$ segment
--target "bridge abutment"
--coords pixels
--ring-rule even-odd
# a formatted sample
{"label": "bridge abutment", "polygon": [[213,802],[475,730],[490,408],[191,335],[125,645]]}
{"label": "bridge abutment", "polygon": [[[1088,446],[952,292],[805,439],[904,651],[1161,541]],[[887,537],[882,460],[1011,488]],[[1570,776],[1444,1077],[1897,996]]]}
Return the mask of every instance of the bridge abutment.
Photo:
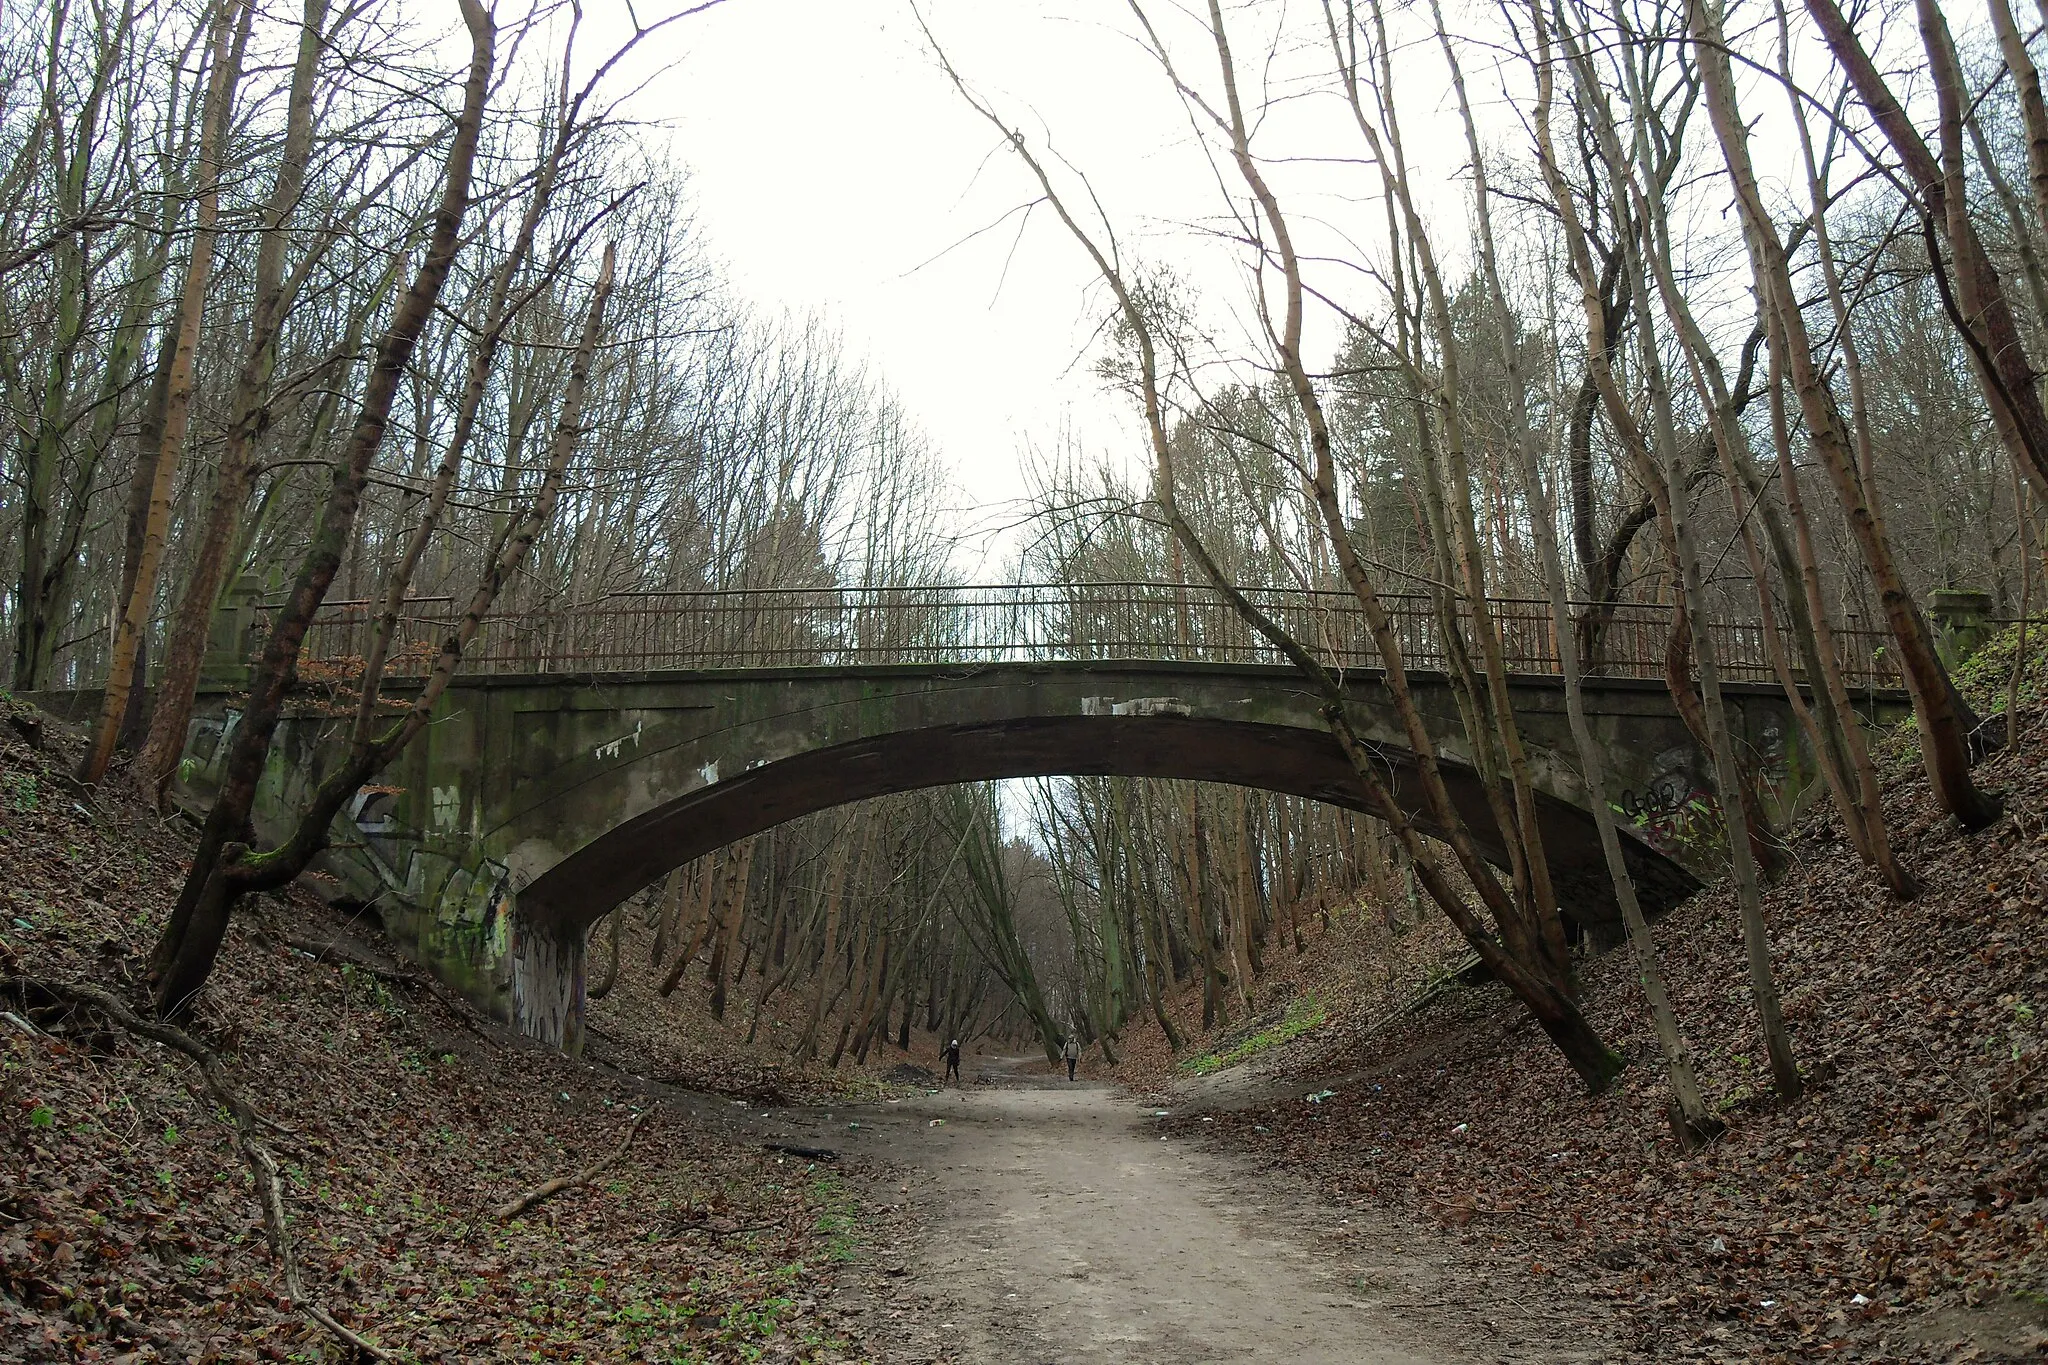
{"label": "bridge abutment", "polygon": [[500,907],[508,922],[509,940],[505,962],[509,978],[510,1022],[528,1037],[572,1055],[579,1055],[583,1046],[586,1002],[584,926],[543,922],[520,914],[515,902]]}

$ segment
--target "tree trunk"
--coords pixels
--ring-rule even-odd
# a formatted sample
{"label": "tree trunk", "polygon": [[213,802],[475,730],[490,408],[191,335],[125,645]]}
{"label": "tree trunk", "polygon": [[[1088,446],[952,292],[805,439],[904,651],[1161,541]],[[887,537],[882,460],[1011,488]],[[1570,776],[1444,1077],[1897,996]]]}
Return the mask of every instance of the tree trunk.
{"label": "tree trunk", "polygon": [[[495,25],[477,0],[461,0],[473,47],[462,106],[444,168],[442,192],[427,252],[378,345],[351,436],[334,469],[332,484],[287,602],[274,623],[252,677],[249,697],[224,767],[223,780],[195,850],[191,872],[152,958],[160,1009],[167,1001],[185,1007],[210,972],[231,903],[222,883],[231,844],[245,851],[253,805],[285,698],[295,680],[299,648],[335,574],[352,529],[364,482],[383,438],[396,388],[455,261],[495,53]],[[201,933],[187,933],[205,900],[222,902],[207,914]]]}
{"label": "tree trunk", "polygon": [[[240,519],[251,489],[253,446],[269,422],[269,392],[287,301],[285,295],[286,226],[297,208],[303,190],[313,137],[318,60],[324,48],[328,0],[304,0],[300,36],[287,103],[285,138],[270,196],[265,205],[253,286],[254,295],[243,361],[230,404],[231,413],[206,519],[190,568],[190,575],[168,639],[163,671],[139,765],[142,783],[161,806],[184,750],[196,687]],[[175,460],[175,450],[166,450],[158,465],[157,480]]]}
{"label": "tree trunk", "polygon": [[585,998],[590,1001],[602,1000],[610,993],[617,981],[620,965],[623,909],[612,910],[593,930],[593,936],[609,924],[609,949],[604,970],[599,977],[588,985]]}
{"label": "tree trunk", "polygon": [[[1476,181],[1482,264],[1497,316],[1499,354],[1515,397],[1516,453],[1549,606],[1568,719],[1601,849],[1652,1017],[1672,1094],[1674,1135],[1688,1151],[1713,1137],[1725,1127],[1708,1110],[1696,1076],[1693,1052],[1672,1008],[1651,935],[1622,848],[1608,794],[1603,753],[1586,716],[1577,646],[1569,610],[1566,580],[1550,493],[1543,480],[1520,379],[1519,363],[1494,249],[1483,150],[1439,10],[1439,36],[1453,71]],[[1593,320],[1595,345],[1608,311],[1588,268],[1590,253],[1575,216],[1567,212],[1564,223],[1585,306],[1601,315]],[[1547,65],[1541,69],[1535,119],[1542,145],[1548,150],[1551,79]],[[1570,1060],[1587,1049],[1576,1029],[1552,1036]],[[1598,1066],[1600,1059],[1590,1053],[1573,1066]],[[1610,346],[1602,363],[1614,354]]]}
{"label": "tree trunk", "polygon": [[[1966,713],[1934,648],[1932,636],[1896,566],[1882,520],[1860,485],[1833,397],[1814,362],[1806,325],[1798,305],[1784,248],[1758,188],[1748,146],[1748,132],[1737,107],[1733,75],[1713,0],[1693,0],[1690,20],[1700,58],[1707,107],[1732,178],[1775,351],[1783,356],[1802,406],[1813,448],[1826,469],[1876,589],[1898,649],[1902,672],[1913,699],[1924,764],[1937,800],[1968,829],[1980,829],[1999,815],[1999,803],[1978,790],[1971,779]],[[1822,11],[1834,12],[1830,0],[1808,0],[1808,7],[1827,29]],[[1830,43],[1842,58],[1844,50],[1830,33]]]}
{"label": "tree trunk", "polygon": [[160,449],[156,453],[140,553],[117,627],[101,709],[78,775],[88,785],[99,782],[107,770],[128,709],[140,642],[148,627],[170,523],[172,495],[191,414],[197,349],[213,261],[224,148],[253,13],[249,0],[221,0],[212,40],[213,55],[198,168],[199,188],[189,259],[176,318]]}
{"label": "tree trunk", "polygon": [[751,837],[742,841],[734,856],[728,859],[724,893],[721,897],[729,919],[725,932],[716,939],[709,968],[712,987],[710,1007],[715,1018],[723,1019],[726,1003],[727,977],[726,968],[746,917],[747,894],[756,845],[755,839]]}

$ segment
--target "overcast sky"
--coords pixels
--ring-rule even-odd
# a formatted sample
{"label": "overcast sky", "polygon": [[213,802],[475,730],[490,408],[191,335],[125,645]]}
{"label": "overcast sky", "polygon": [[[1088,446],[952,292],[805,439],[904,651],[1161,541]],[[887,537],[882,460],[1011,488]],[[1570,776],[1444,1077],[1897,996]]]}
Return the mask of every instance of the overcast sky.
{"label": "overcast sky", "polygon": [[[733,0],[683,26],[681,61],[646,95],[646,111],[672,120],[675,154],[691,168],[704,232],[744,296],[768,308],[823,309],[839,327],[851,352],[871,358],[942,450],[970,501],[989,504],[1019,494],[1019,452],[1071,430],[1091,449],[1141,452],[1134,428],[1081,362],[1105,304],[1086,259],[1042,208],[1020,236],[1014,211],[1035,195],[1022,166],[994,150],[996,132],[959,101],[928,51],[905,0]],[[1102,0],[933,0],[925,9],[956,63],[977,86],[1089,171],[1122,231],[1181,257],[1209,251],[1188,222],[1216,209],[1215,185],[1157,68],[1117,29],[1102,26],[1123,10]]]}

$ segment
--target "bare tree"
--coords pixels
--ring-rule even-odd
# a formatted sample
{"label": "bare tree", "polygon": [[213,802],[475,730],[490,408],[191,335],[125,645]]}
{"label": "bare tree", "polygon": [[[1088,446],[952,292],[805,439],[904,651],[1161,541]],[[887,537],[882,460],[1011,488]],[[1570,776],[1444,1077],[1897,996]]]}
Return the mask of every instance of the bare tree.
{"label": "bare tree", "polygon": [[[334,462],[332,484],[286,605],[279,611],[251,680],[248,702],[179,902],[156,947],[153,962],[159,1008],[174,1015],[189,1009],[210,971],[235,901],[248,887],[248,873],[239,871],[249,856],[250,816],[285,697],[296,676],[300,645],[338,570],[351,535],[372,461],[383,441],[400,380],[455,261],[496,54],[496,23],[476,0],[462,0],[463,17],[472,43],[461,106],[443,166],[441,191],[426,252],[383,331],[349,438]],[[324,821],[313,834],[325,838]]]}
{"label": "bare tree", "polygon": [[[333,38],[327,31],[328,0],[305,0],[287,99],[284,137],[269,197],[263,206],[245,351],[231,399],[230,418],[215,468],[213,493],[169,643],[141,761],[144,780],[161,800],[184,748],[193,695],[252,474],[252,447],[268,423],[272,381],[278,361],[279,339],[290,305],[286,267],[289,223],[299,208],[314,140],[318,66],[323,49]],[[112,710],[116,696],[132,683],[133,667],[124,668],[118,640],[98,742],[108,742],[109,719],[117,737],[126,697],[118,713]],[[168,422],[162,439],[174,439]]]}
{"label": "bare tree", "polygon": [[170,525],[172,494],[193,408],[196,354],[214,259],[224,148],[255,10],[247,0],[220,0],[212,14],[211,64],[198,166],[199,183],[190,250],[172,334],[157,448],[149,454],[148,493],[140,546],[112,646],[112,658],[98,718],[78,776],[87,783],[98,783],[110,763],[135,680],[137,653],[150,616]]}
{"label": "bare tree", "polygon": [[1351,542],[1339,498],[1327,416],[1301,351],[1306,295],[1286,216],[1251,153],[1249,124],[1237,92],[1235,66],[1221,9],[1211,4],[1207,22],[1224,93],[1221,108],[1211,106],[1177,74],[1156,32],[1134,6],[1138,20],[1177,93],[1215,127],[1258,209],[1263,249],[1282,278],[1281,311],[1266,318],[1281,373],[1308,433],[1313,464],[1303,472],[1344,580],[1357,598],[1384,665],[1387,688],[1411,745],[1427,803],[1494,922],[1490,930],[1439,868],[1436,855],[1390,791],[1347,712],[1343,690],[1333,672],[1234,585],[1177,505],[1175,451],[1166,427],[1163,369],[1155,316],[1132,287],[1111,233],[1099,240],[1074,217],[1041,158],[967,85],[941,53],[940,61],[962,98],[995,127],[1037,181],[1044,201],[1088,256],[1117,303],[1120,320],[1136,351],[1135,371],[1154,460],[1153,494],[1161,515],[1203,579],[1227,600],[1240,619],[1303,673],[1325,700],[1324,713],[1374,813],[1392,828],[1426,888],[1495,974],[1521,999],[1590,1089],[1602,1089],[1621,1070],[1621,1060],[1594,1032],[1573,1001],[1568,969],[1547,946],[1540,902],[1517,904],[1481,857],[1465,823],[1450,801],[1424,721],[1408,686],[1402,651],[1390,618]]}

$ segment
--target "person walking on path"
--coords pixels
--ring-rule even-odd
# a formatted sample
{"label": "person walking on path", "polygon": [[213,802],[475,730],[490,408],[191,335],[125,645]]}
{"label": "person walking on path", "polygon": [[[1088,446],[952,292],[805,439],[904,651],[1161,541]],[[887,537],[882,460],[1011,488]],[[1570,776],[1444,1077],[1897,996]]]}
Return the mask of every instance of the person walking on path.
{"label": "person walking on path", "polygon": [[953,1038],[947,1044],[944,1052],[945,1064],[945,1079],[955,1081],[960,1080],[960,1064],[961,1046],[958,1038]]}
{"label": "person walking on path", "polygon": [[1081,1045],[1077,1034],[1070,1031],[1064,1043],[1062,1050],[1066,1065],[1068,1080],[1072,1083],[1076,1078],[1076,1070],[1081,1051]]}

